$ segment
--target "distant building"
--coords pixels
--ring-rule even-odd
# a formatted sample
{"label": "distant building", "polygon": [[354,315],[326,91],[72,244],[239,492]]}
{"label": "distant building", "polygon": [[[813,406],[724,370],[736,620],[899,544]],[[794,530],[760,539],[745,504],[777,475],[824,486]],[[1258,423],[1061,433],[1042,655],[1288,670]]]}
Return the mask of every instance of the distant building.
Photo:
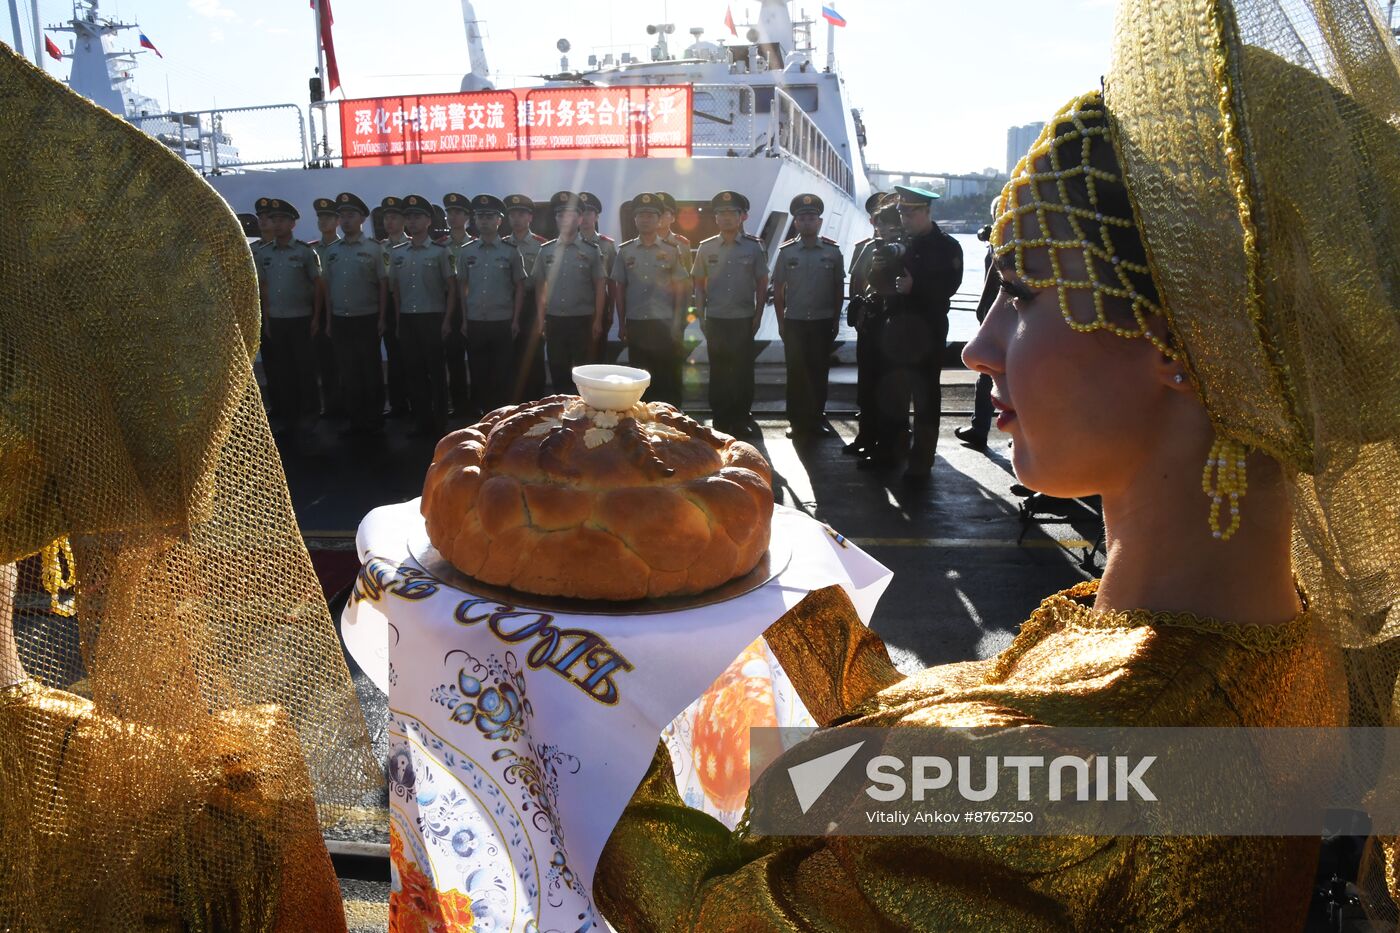
{"label": "distant building", "polygon": [[1045,122],[1036,122],[1020,126],[1009,128],[1007,132],[1007,152],[1006,171],[1008,175],[1012,173],[1016,165],[1031,147],[1045,127]]}

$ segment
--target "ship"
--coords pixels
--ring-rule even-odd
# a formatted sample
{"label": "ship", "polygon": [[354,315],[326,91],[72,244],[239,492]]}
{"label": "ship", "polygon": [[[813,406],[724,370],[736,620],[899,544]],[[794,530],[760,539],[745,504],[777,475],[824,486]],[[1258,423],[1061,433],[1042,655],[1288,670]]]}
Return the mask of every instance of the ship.
{"label": "ship", "polygon": [[[758,0],[755,21],[736,28],[734,41],[704,39],[703,28],[689,28],[690,42],[677,41],[675,24],[646,25],[648,54],[593,55],[571,68],[569,40],[558,39],[559,65],[534,86],[498,89],[491,80],[481,26],[471,0],[461,0],[469,66],[458,93],[429,93],[356,100],[325,100],[317,77],[309,105],[288,104],[163,113],[129,89],[135,54],[114,49],[111,36],[134,27],[101,16],[97,0],[75,0],[74,18],[64,29],[76,33],[69,86],[184,153],[236,212],[249,212],[260,197],[284,198],[303,210],[296,234],[307,241],[318,237],[309,202],[350,190],[372,205],[389,195],[419,193],[437,202],[445,192],[525,193],[537,202],[534,230],[549,238],[554,232],[547,199],[557,190],[590,191],[605,204],[600,230],[620,242],[635,236],[628,202],[642,191],[669,191],[679,203],[675,229],[696,244],[717,232],[707,206],[718,191],[737,190],[751,202],[746,231],[762,240],[772,272],[780,245],[792,235],[791,200],[814,193],[825,203],[823,235],[837,242],[848,257],[855,243],[871,233],[863,202],[871,192],[864,155],[865,131],[838,69],[830,26],[824,63],[817,60],[813,39],[816,21],[795,15],[786,0]],[[259,119],[258,138],[279,133],[270,150],[239,155],[227,128]],[[777,323],[769,311],[757,337],[777,343]]]}

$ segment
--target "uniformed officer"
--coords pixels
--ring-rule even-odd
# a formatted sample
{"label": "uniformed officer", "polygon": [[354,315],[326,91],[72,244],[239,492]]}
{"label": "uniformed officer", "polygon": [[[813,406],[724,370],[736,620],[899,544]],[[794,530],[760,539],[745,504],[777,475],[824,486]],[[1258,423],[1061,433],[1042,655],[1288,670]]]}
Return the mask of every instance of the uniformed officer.
{"label": "uniformed officer", "polygon": [[[341,386],[336,364],[335,353],[329,332],[329,321],[326,317],[321,333],[314,340],[317,365],[317,374],[320,387],[320,410],[327,418],[342,418],[344,414]],[[324,276],[328,249],[339,237],[338,217],[333,200],[328,198],[316,198],[313,203],[320,237],[310,244],[317,253]]]}
{"label": "uniformed officer", "polygon": [[[382,336],[384,346],[387,375],[387,393],[389,401],[389,416],[395,418],[406,417],[411,413],[407,384],[407,380],[399,336],[397,300],[391,288],[389,305],[385,319],[385,325]],[[409,241],[404,231],[404,216],[402,210],[402,199],[396,196],[387,196],[381,200],[380,210],[382,222],[386,236],[380,241],[385,248],[384,253],[387,273],[390,254],[392,249]]]}
{"label": "uniformed officer", "polygon": [[524,302],[526,275],[519,249],[503,241],[499,234],[505,211],[505,203],[494,195],[482,194],[471,200],[478,237],[460,247],[455,264],[464,317],[463,332],[470,369],[475,417],[509,404],[514,380],[514,336]]}
{"label": "uniformed officer", "polygon": [[827,397],[831,353],[840,323],[840,312],[844,299],[845,272],[842,252],[834,240],[820,236],[824,203],[816,194],[800,194],[791,201],[790,210],[798,236],[781,245],[773,279],[775,311],[784,348],[786,367],[786,402],[790,427],[787,436],[798,438],[835,433],[825,421],[824,410]]}
{"label": "uniformed officer", "polygon": [[662,207],[658,229],[658,237],[664,242],[677,246],[681,253],[683,261],[688,273],[691,267],[692,257],[692,247],[690,241],[684,236],[674,230],[674,224],[677,218],[679,211],[677,203],[673,196],[665,192],[657,192],[654,196],[660,200]]}
{"label": "uniformed officer", "polygon": [[555,393],[578,394],[572,376],[573,366],[595,362],[594,350],[603,332],[607,278],[600,249],[579,237],[580,204],[577,194],[560,190],[551,199],[559,236],[542,247],[536,263],[537,294],[536,298],[537,324],[544,335],[552,388]]}
{"label": "uniformed officer", "polygon": [[380,353],[380,329],[388,308],[388,287],[384,246],[363,234],[363,225],[370,212],[366,204],[354,193],[342,192],[335,200],[342,235],[326,250],[324,266],[329,310],[327,329],[336,353],[349,422],[347,432],[354,435],[369,435],[382,431],[384,387]]}
{"label": "uniformed officer", "polygon": [[415,437],[439,437],[445,432],[447,399],[444,377],[443,346],[456,301],[456,285],[450,255],[446,247],[432,241],[429,235],[433,217],[430,201],[419,195],[407,195],[402,201],[406,229],[410,239],[390,250],[390,284],[397,300],[399,315],[399,336],[405,363],[410,403],[416,420]]}
{"label": "uniformed officer", "polygon": [[[598,248],[603,260],[605,276],[611,275],[618,252],[617,243],[610,237],[599,232],[598,226],[603,207],[601,200],[594,194],[587,192],[579,192],[578,197],[580,207],[579,238]],[[602,336],[596,342],[593,353],[594,359],[604,359],[607,338],[613,327],[615,310],[612,292],[608,289],[605,295],[604,323]]]}
{"label": "uniformed officer", "polygon": [[946,344],[950,300],[960,286],[963,273],[961,245],[938,228],[931,215],[932,201],[939,197],[936,193],[916,187],[895,186],[905,237],[904,272],[895,281],[898,297],[885,324],[881,341],[884,373],[880,386],[881,428],[877,454],[872,458],[877,466],[889,465],[905,453],[910,400],[914,407],[913,439],[907,450],[908,459],[904,481],[919,485],[929,480],[936,447],[941,405],[941,369]]}
{"label": "uniformed officer", "polygon": [[[879,347],[878,333],[879,315],[864,306],[866,252],[875,236],[860,240],[854,247],[849,266],[851,299],[847,311],[847,324],[856,330],[857,390],[858,424],[856,437],[842,448],[842,453],[854,456],[863,456],[873,447],[878,432],[876,428],[877,410],[875,390],[878,383]],[[878,213],[887,194],[876,191],[868,197],[864,206],[872,227],[876,226]]]}
{"label": "uniformed officer", "polygon": [[291,236],[299,214],[292,204],[277,198],[263,197],[256,202],[257,216],[267,219],[273,240],[256,253],[264,324],[265,370],[273,408],[288,423],[293,444],[301,441],[317,411],[313,339],[319,331],[324,293],[317,253],[306,243]]}
{"label": "uniformed officer", "polygon": [[[452,410],[457,416],[468,417],[479,404],[474,405],[471,396],[472,388],[468,383],[465,359],[466,348],[465,339],[462,335],[462,321],[456,319],[450,323],[450,331],[444,342],[448,392]],[[447,247],[455,268],[458,255],[462,247],[473,239],[469,231],[471,217],[471,199],[460,193],[452,192],[443,197],[443,207],[448,228],[448,234],[443,244]]]}
{"label": "uniformed officer", "polygon": [[754,394],[754,337],[760,324],[769,281],[766,255],[760,239],[745,233],[742,226],[748,215],[749,203],[745,196],[735,191],[723,191],[713,197],[711,207],[720,234],[702,241],[697,251],[692,273],[702,317],[702,329],[707,340],[710,364],[709,399],[715,425],[721,430],[740,436],[751,436],[757,432],[750,413]]}
{"label": "uniformed officer", "polygon": [[547,239],[530,230],[535,208],[534,201],[526,194],[510,194],[504,200],[510,232],[502,241],[516,247],[521,256],[526,275],[523,309],[515,324],[515,373],[511,396],[512,401],[536,400],[543,397],[545,385],[544,338],[537,328],[535,265],[541,249]]}
{"label": "uniformed officer", "polygon": [[612,271],[619,325],[619,338],[628,346],[630,364],[647,371],[653,376],[645,398],[681,407],[681,363],[678,351],[686,313],[685,301],[689,293],[689,279],[678,247],[660,240],[658,233],[662,204],[657,195],[641,194],[631,202],[638,237],[622,244]]}

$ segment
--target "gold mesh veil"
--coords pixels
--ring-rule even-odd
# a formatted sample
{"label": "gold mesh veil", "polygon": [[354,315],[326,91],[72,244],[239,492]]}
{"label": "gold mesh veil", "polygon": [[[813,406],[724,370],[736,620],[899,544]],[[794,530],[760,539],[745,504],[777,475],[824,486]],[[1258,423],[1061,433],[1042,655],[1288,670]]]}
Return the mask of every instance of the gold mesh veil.
{"label": "gold mesh veil", "polygon": [[[1400,705],[1395,689],[1400,655],[1400,250],[1400,56],[1377,11],[1365,0],[1130,0],[1120,8],[1114,62],[1104,93],[1128,186],[1171,325],[1218,432],[1273,455],[1290,475],[1295,511],[1295,567],[1348,656],[1353,725],[1398,724]],[[1372,908],[1385,901],[1373,888]]]}
{"label": "gold mesh veil", "polygon": [[[0,48],[0,213],[7,231],[0,258],[0,695],[0,930],[199,929],[203,930],[335,929],[345,922],[320,829],[378,784],[362,717],[296,522],[250,366],[260,327],[254,271],[239,225],[223,201],[168,149]],[[33,555],[63,538],[72,543],[72,615],[61,614],[41,585],[49,561]]]}

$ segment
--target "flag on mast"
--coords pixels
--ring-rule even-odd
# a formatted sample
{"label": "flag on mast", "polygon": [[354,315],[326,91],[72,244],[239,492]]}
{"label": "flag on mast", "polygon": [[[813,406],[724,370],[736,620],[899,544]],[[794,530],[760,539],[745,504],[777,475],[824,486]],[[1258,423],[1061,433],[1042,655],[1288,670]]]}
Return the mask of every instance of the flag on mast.
{"label": "flag on mast", "polygon": [[737,32],[734,20],[732,14],[732,8],[727,6],[724,22],[731,34],[737,36]]}
{"label": "flag on mast", "polygon": [[836,11],[834,7],[829,5],[822,6],[822,13],[824,20],[833,26],[840,27],[845,27],[847,23],[846,19]]}
{"label": "flag on mast", "polygon": [[326,66],[326,93],[332,92],[340,86],[340,82],[332,35],[333,17],[329,0],[311,0],[311,8],[317,9],[319,3],[319,18],[320,42],[325,54]]}
{"label": "flag on mast", "polygon": [[62,54],[60,49],[54,41],[45,34],[45,50],[49,56],[56,60],[62,61]]}
{"label": "flag on mast", "polygon": [[150,39],[143,32],[139,34],[139,45],[154,52],[159,57],[163,59],[163,54],[159,52],[159,51]]}

